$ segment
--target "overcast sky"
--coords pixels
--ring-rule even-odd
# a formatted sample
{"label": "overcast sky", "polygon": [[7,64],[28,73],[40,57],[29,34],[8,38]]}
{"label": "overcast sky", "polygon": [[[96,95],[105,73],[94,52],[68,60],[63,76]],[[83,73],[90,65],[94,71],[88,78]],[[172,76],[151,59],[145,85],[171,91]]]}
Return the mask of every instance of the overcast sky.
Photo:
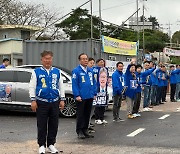
{"label": "overcast sky", "polygon": [[[170,22],[170,27],[172,35],[175,31],[180,31],[180,0],[147,0],[145,3],[145,16],[148,17],[151,15],[156,17],[158,20],[159,24],[163,24],[160,26],[164,27],[164,32],[169,33],[168,27]],[[124,21],[136,11],[136,0],[101,0],[102,2],[102,19],[112,22],[119,25]],[[34,3],[42,3],[46,5],[49,9],[54,10],[61,10],[58,12],[62,12],[62,16],[69,12],[73,9],[88,1],[89,0],[19,0],[21,1],[29,3],[29,2]],[[99,0],[93,0],[93,14],[98,16],[98,4]],[[139,6],[141,9],[138,15],[142,15],[142,8],[143,0],[139,0]],[[84,6],[81,8],[85,8],[90,9],[90,5],[89,3]]]}

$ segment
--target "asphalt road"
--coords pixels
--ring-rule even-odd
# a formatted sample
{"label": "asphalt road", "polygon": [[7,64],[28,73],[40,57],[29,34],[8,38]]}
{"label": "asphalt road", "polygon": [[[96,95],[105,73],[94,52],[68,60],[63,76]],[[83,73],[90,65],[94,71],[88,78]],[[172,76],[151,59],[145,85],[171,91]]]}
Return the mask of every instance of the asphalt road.
{"label": "asphalt road", "polygon": [[[96,137],[92,139],[78,140],[75,131],[75,125],[76,121],[75,118],[64,118],[60,117],[59,128],[56,147],[60,150],[63,150],[63,153],[68,154],[98,154],[102,153],[109,154],[142,154],[146,153],[149,154],[160,153],[164,154],[175,153],[180,154],[180,112],[143,112],[141,117],[134,119],[127,119],[125,110],[120,113],[122,117],[126,121],[118,123],[114,123],[112,120],[112,110],[105,112],[105,118],[109,123],[106,125],[101,125],[95,126],[96,132],[92,134]],[[4,112],[0,111],[0,154],[12,154],[27,153],[32,154],[37,153],[38,147],[36,141],[36,119],[35,114],[24,113],[20,113]]]}

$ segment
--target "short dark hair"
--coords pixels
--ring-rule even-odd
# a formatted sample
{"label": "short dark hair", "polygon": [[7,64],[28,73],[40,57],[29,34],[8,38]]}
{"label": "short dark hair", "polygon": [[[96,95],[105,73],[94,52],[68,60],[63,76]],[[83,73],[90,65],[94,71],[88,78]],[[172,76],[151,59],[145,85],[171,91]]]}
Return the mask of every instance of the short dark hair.
{"label": "short dark hair", "polygon": [[51,55],[53,58],[53,53],[54,52],[45,50],[41,53],[41,57],[43,57],[47,55]]}
{"label": "short dark hair", "polygon": [[86,55],[88,58],[88,55],[84,53],[82,53],[78,56],[78,60],[80,60],[82,55]]}
{"label": "short dark hair", "polygon": [[96,60],[96,64],[100,62],[102,59],[105,63],[105,60],[101,58]]}
{"label": "short dark hair", "polygon": [[131,64],[131,67],[134,66],[136,67],[136,64]]}
{"label": "short dark hair", "polygon": [[8,58],[4,58],[3,61],[3,63],[7,61],[8,63],[9,61],[9,59]]}
{"label": "short dark hair", "polygon": [[144,64],[146,63],[150,64],[150,62],[148,61],[144,61],[143,65]]}
{"label": "short dark hair", "polygon": [[117,68],[119,64],[125,65],[123,63],[119,61],[119,62],[116,63],[116,66]]}
{"label": "short dark hair", "polygon": [[136,71],[137,69],[137,68],[141,68],[142,69],[143,68],[141,64],[137,64],[136,67]]}
{"label": "short dark hair", "polygon": [[94,58],[90,57],[89,56],[88,61],[94,61],[95,62]]}
{"label": "short dark hair", "polygon": [[174,65],[171,65],[169,66],[170,68],[175,67]]}

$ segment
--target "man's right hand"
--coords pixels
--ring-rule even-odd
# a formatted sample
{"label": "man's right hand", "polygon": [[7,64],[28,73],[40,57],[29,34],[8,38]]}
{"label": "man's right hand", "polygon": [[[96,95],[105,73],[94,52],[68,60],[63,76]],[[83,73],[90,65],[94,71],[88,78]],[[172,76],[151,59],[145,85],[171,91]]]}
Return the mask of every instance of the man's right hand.
{"label": "man's right hand", "polygon": [[76,100],[80,102],[82,101],[81,97],[79,95],[77,98],[76,96]]}
{"label": "man's right hand", "polygon": [[38,108],[37,103],[36,101],[32,101],[31,106],[32,111],[35,112],[36,112],[37,108]]}

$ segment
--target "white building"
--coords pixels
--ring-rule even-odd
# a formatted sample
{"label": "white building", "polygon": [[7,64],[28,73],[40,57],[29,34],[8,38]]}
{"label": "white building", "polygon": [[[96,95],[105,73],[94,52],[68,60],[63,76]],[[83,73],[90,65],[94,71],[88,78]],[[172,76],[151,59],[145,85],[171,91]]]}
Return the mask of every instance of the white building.
{"label": "white building", "polygon": [[[135,31],[139,30],[139,31],[143,30],[143,22],[140,21],[140,17],[138,20],[138,25],[137,22],[137,18],[135,17],[131,17],[129,20],[129,28],[136,30]],[[152,31],[153,27],[153,26],[152,22],[150,22],[144,21],[144,29],[151,29]]]}
{"label": "white building", "polygon": [[22,64],[23,48],[23,40],[34,40],[35,38],[35,36],[31,36],[37,31],[41,29],[38,27],[31,26],[17,25],[0,25],[0,64],[4,58],[9,58],[12,66],[20,65]]}

